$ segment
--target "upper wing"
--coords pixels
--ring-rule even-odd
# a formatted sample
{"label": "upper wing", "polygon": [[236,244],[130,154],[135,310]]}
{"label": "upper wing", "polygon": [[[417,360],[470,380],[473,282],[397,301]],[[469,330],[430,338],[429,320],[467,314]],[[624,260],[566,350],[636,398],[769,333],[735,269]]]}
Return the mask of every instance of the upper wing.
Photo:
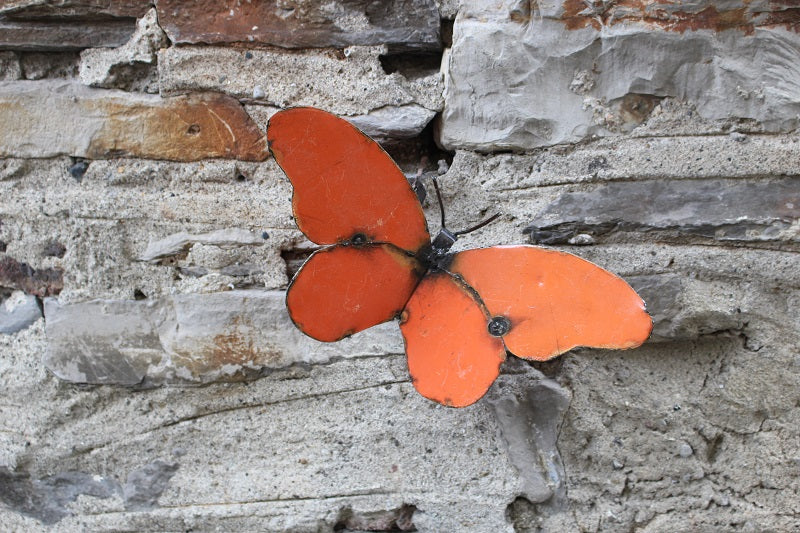
{"label": "upper wing", "polygon": [[445,405],[459,407],[470,405],[483,396],[499,374],[499,368],[505,357],[505,347],[500,339],[489,334],[487,328],[489,318],[469,288],[452,276],[444,272],[437,272],[424,277],[409,300],[401,317],[400,327],[404,338],[409,370],[414,386],[421,395]]}
{"label": "upper wing", "polygon": [[500,246],[466,251],[456,254],[448,270],[459,276],[476,291],[492,316],[505,316],[510,322],[510,331],[502,338],[508,350],[520,357],[538,360],[546,360],[578,346],[625,349],[639,346],[650,336],[652,320],[645,310],[644,302],[625,281],[592,263],[567,253],[531,246]]}
{"label": "upper wing", "polygon": [[311,337],[321,341],[335,341],[372,326],[394,318],[400,314],[422,275],[422,267],[415,259],[391,244],[366,244],[358,246],[335,245],[315,252],[304,264],[295,276],[287,291],[287,305],[290,316],[299,329]]}
{"label": "upper wing", "polygon": [[314,108],[292,108],[275,114],[269,121],[267,135],[271,152],[294,186],[293,211],[298,227],[312,241],[319,244],[332,244],[349,240],[355,235],[362,234],[366,241],[391,243],[407,251],[415,252],[428,243],[430,238],[422,208],[403,173],[377,143],[346,121],[331,114]]}

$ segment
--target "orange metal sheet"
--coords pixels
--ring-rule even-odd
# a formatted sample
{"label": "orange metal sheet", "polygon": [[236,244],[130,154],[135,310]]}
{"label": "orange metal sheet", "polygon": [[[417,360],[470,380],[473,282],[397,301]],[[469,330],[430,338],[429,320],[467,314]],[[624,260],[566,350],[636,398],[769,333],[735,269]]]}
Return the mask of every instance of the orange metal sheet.
{"label": "orange metal sheet", "polygon": [[421,276],[421,266],[416,260],[394,246],[386,244],[367,244],[358,246],[332,246],[316,252],[306,261],[293,280],[287,292],[287,305],[290,316],[300,330],[317,340],[331,342],[399,316]]}
{"label": "orange metal sheet", "polygon": [[537,360],[546,360],[578,346],[625,349],[639,346],[650,336],[652,320],[645,310],[644,302],[625,281],[592,263],[567,253],[531,246],[499,246],[470,250],[456,254],[448,270],[460,276],[475,289],[492,316],[504,316],[510,320],[511,329],[503,338],[507,348],[517,356]]}
{"label": "orange metal sheet", "polygon": [[500,339],[490,336],[487,331],[488,318],[475,299],[463,285],[448,274],[440,272],[428,275],[421,281],[402,314],[400,327],[405,340],[409,371],[417,391],[425,397],[448,406],[461,407],[472,404],[482,397],[499,374],[499,366],[505,358],[505,349]]}
{"label": "orange metal sheet", "polygon": [[267,135],[271,152],[294,186],[293,209],[298,228],[314,243],[331,244],[347,241],[357,234],[363,234],[368,241],[391,243],[405,250],[414,252],[429,243],[430,238],[422,209],[404,174],[380,146],[348,122],[329,113],[314,108],[293,108],[275,114],[268,124]]}

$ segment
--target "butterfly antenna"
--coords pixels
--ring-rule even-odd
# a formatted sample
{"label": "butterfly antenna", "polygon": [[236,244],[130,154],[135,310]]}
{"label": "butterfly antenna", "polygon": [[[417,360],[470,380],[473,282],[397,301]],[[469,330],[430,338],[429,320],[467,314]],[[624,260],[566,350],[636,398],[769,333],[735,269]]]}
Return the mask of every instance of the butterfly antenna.
{"label": "butterfly antenna", "polygon": [[500,213],[497,213],[492,216],[476,225],[461,231],[455,232],[454,235],[457,236],[463,235],[477,230],[487,225],[495,220],[500,217]]}
{"label": "butterfly antenna", "polygon": [[446,228],[445,223],[445,212],[442,197],[438,183],[437,179],[433,176],[432,180],[435,190],[440,210],[441,224],[441,228],[444,229]]}

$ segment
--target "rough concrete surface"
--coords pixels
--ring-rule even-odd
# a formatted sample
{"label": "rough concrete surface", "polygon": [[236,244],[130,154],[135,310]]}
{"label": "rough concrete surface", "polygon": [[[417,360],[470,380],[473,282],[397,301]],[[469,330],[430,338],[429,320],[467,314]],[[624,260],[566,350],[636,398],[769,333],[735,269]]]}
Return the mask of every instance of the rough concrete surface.
{"label": "rough concrete surface", "polygon": [[263,104],[287,107],[306,105],[325,109],[339,115],[361,115],[383,107],[416,104],[437,112],[442,106],[442,83],[439,71],[424,72],[421,76],[409,79],[399,72],[387,74],[381,65],[380,56],[388,52],[385,46],[353,46],[343,49],[313,49],[298,51],[244,49],[215,46],[185,46],[166,48],[159,53],[158,64],[162,95],[202,90],[218,90],[239,98],[251,99]]}
{"label": "rough concrete surface", "polygon": [[[243,27],[219,27],[217,44],[178,44],[158,38],[169,16],[185,22],[193,11],[174,2],[137,2],[0,0],[0,24],[34,30],[0,37],[15,41],[0,53],[0,416],[0,531],[356,531],[550,532],[799,531],[800,527],[800,224],[797,66],[800,11],[793,2],[437,2],[444,53],[421,49],[417,38],[382,37],[368,46],[309,48],[299,40],[283,49],[241,39]],[[382,140],[428,195],[422,206],[434,233],[440,217],[430,177],[438,175],[449,229],[457,232],[499,212],[496,222],[460,238],[453,249],[534,242],[578,255],[621,276],[642,295],[655,324],[651,340],[633,351],[576,349],[550,362],[531,364],[509,355],[486,397],[467,409],[446,408],[420,397],[411,383],[396,320],[330,345],[312,341],[293,328],[283,303],[289,279],[314,248],[292,221],[290,184],[266,150],[265,129],[272,112],[291,105],[315,105],[335,111]],[[337,36],[357,27],[380,37],[381,19],[340,18],[365,3],[337,1],[295,12],[282,3],[281,14],[331,27]],[[104,89],[84,86],[88,66],[97,67]],[[111,43],[97,31],[109,24],[128,33]],[[208,123],[176,111],[180,106],[201,110]],[[64,30],[43,37],[41,26]],[[82,42],[71,40],[84,23]],[[56,37],[70,50],[56,52]]]}

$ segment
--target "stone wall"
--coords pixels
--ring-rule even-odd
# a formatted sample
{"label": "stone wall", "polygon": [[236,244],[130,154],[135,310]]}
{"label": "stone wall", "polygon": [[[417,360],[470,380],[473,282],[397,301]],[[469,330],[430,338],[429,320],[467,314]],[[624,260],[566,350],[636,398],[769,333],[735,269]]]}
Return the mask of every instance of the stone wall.
{"label": "stone wall", "polygon": [[[0,442],[0,529],[7,531],[141,530],[146,531],[788,531],[800,528],[800,109],[800,6],[795,0],[533,2],[461,0],[238,2],[0,0]],[[655,326],[651,341],[631,351],[575,350],[549,363],[529,364],[510,356],[488,396],[467,409],[448,409],[421,398],[410,384],[397,323],[384,324],[332,345],[313,342],[291,326],[283,303],[287,282],[313,247],[293,226],[290,185],[267,152],[265,126],[276,109],[300,105],[318,106],[347,118],[381,142],[411,178],[440,177],[450,227],[460,229],[500,211],[499,221],[458,241],[458,248],[535,242],[580,255],[626,278],[645,298]],[[424,206],[434,229],[439,213],[428,199]]]}

